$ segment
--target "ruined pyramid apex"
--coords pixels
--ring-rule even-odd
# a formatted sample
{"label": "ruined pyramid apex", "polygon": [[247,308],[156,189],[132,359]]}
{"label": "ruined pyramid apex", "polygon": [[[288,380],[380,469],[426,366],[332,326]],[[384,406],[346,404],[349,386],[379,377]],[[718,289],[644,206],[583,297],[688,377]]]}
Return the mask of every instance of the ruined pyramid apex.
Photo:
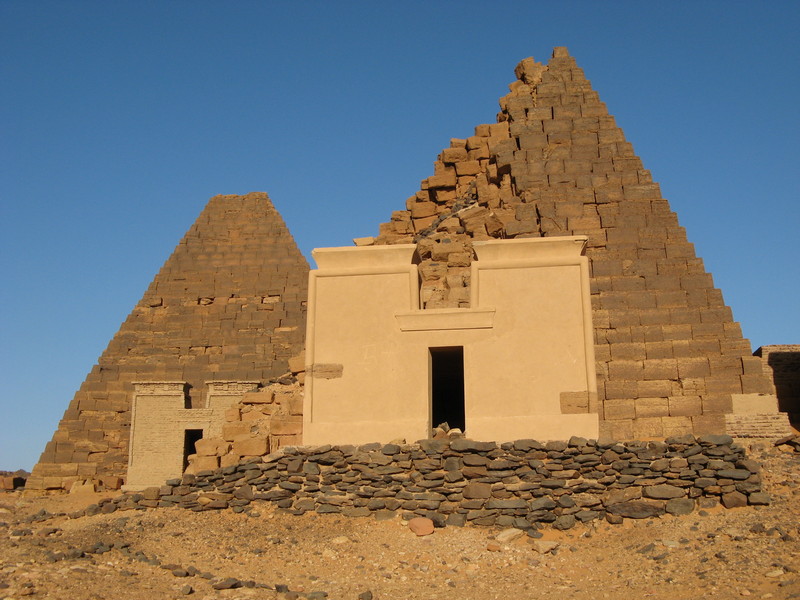
{"label": "ruined pyramid apex", "polygon": [[571,56],[569,53],[568,48],[564,46],[554,47],[552,54],[552,58],[567,58]]}
{"label": "ruined pyramid apex", "polygon": [[252,191],[244,194],[218,194],[212,197],[210,201],[218,200],[221,201],[234,201],[243,199],[247,199],[257,201],[266,201],[271,204],[271,200],[268,194],[262,191]]}
{"label": "ruined pyramid apex", "polygon": [[514,71],[518,80],[526,84],[533,85],[537,83],[541,78],[541,74],[547,69],[546,65],[538,62],[532,57],[527,57],[518,63]]}

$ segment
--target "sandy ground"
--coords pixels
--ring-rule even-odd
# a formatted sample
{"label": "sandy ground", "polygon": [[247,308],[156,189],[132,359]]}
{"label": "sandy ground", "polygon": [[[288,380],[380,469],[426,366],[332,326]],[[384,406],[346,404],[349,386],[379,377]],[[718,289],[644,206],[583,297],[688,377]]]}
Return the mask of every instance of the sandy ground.
{"label": "sandy ground", "polygon": [[[485,599],[566,598],[582,600],[629,598],[669,599],[800,598],[800,456],[757,441],[750,454],[764,465],[765,489],[774,499],[770,506],[727,510],[720,508],[700,510],[686,517],[671,517],[613,525],[602,522],[564,532],[545,530],[543,540],[560,543],[553,553],[540,553],[531,539],[524,535],[506,543],[494,540],[500,529],[474,527],[437,529],[433,535],[417,538],[400,518],[384,521],[312,514],[295,517],[262,504],[249,516],[228,511],[195,513],[175,508],[121,512],[71,519],[63,515],[97,501],[100,495],[62,495],[38,496],[17,492],[0,495],[0,598],[108,599],[199,598]],[[241,588],[213,589],[233,583]]]}

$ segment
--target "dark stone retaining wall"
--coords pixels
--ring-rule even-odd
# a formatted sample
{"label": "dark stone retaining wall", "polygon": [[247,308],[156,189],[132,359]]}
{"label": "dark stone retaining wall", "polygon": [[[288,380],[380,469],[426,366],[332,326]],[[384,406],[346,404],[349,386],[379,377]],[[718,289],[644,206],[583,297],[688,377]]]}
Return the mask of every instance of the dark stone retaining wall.
{"label": "dark stone retaining wall", "polygon": [[501,445],[464,439],[423,440],[414,444],[372,444],[357,446],[288,447],[277,453],[245,460],[237,465],[171,480],[163,486],[120,496],[85,510],[87,514],[120,510],[177,506],[196,511],[230,508],[237,512],[250,512],[258,501],[272,502],[295,515],[311,511],[357,516],[391,517],[398,511],[405,517],[420,516],[431,518],[437,526],[473,524],[536,529],[547,523],[561,530],[600,518],[616,524],[627,518],[647,518],[665,514],[687,514],[699,507],[708,507],[721,503],[726,507],[769,504],[769,497],[761,491],[760,467],[728,435],[708,435],[697,438],[688,435],[655,442],[605,442],[574,437],[567,442],[541,443],[527,439]]}

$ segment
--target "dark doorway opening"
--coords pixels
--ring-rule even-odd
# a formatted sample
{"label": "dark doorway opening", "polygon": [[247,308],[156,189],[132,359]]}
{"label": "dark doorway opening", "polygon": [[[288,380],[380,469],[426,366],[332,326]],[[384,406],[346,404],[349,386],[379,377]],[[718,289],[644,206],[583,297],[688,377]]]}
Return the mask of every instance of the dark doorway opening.
{"label": "dark doorway opening", "polygon": [[183,465],[184,472],[188,465],[188,457],[192,454],[196,454],[195,443],[203,437],[203,429],[186,429],[184,436]]}
{"label": "dark doorway opening", "polygon": [[464,368],[463,347],[448,347],[430,348],[431,382],[431,426],[435,427],[446,422],[450,428],[458,428],[465,431],[464,384]]}

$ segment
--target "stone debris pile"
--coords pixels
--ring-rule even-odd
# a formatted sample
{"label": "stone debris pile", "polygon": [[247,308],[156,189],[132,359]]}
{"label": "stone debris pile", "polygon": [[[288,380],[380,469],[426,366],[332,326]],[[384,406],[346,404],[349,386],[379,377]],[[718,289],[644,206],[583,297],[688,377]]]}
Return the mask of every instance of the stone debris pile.
{"label": "stone debris pile", "polygon": [[519,528],[533,533],[547,524],[562,530],[598,519],[620,524],[626,518],[636,519],[690,513],[697,507],[711,507],[721,503],[725,508],[770,504],[770,498],[761,491],[760,464],[746,457],[745,450],[726,435],[686,436],[669,437],[666,441],[630,442],[599,441],[573,437],[568,442],[523,440],[501,444],[459,438],[450,440],[422,440],[413,444],[372,444],[350,446],[288,447],[267,456],[248,459],[235,465],[170,480],[162,486],[120,496],[87,508],[82,514],[110,513],[119,510],[178,506],[195,511],[223,509],[249,513],[257,501],[269,501],[297,516],[312,511],[355,517],[391,518],[398,514],[407,520],[417,517],[429,518],[437,527],[468,524]]}
{"label": "stone debris pile", "polygon": [[800,434],[797,435],[793,434],[774,441],[774,445],[778,447],[784,447],[796,453],[800,453]]}
{"label": "stone debris pile", "polygon": [[13,472],[9,471],[0,471],[0,490],[7,491],[12,491],[18,488],[24,487],[27,479],[31,474],[23,470],[18,470]]}

